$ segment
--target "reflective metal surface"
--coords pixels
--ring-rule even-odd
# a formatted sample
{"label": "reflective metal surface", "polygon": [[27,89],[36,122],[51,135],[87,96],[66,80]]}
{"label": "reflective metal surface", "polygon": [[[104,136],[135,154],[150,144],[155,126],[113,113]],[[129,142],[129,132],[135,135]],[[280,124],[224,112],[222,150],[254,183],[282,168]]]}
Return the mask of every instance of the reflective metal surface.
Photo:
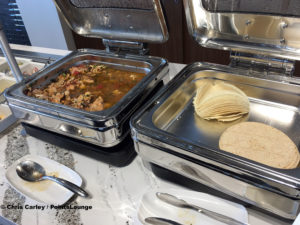
{"label": "reflective metal surface", "polygon": [[286,76],[293,76],[293,75],[295,68],[295,61],[286,59],[260,55],[255,55],[247,53],[237,52],[231,52],[230,57],[231,60],[230,65],[232,67],[236,67],[241,68],[243,69],[249,73],[251,73],[251,75],[256,76],[254,73],[269,75]]}
{"label": "reflective metal surface", "polygon": [[70,0],[71,3],[75,6],[79,8],[113,8],[138,9],[143,9],[145,10],[150,9],[148,10],[153,9],[153,1],[151,0],[136,1],[128,0],[124,0],[120,1],[116,0],[100,0],[102,1],[96,0]]}
{"label": "reflective metal surface", "polygon": [[100,1],[88,0],[54,0],[57,8],[62,13],[70,27],[77,33],[84,36],[118,40],[145,42],[153,42],[160,43],[168,40],[168,33],[162,9],[159,0],[145,1],[133,0],[126,4],[122,0],[116,1],[104,0]]}
{"label": "reflective metal surface", "polygon": [[123,52],[128,53],[142,55],[144,55],[148,53],[148,49],[144,46],[144,43],[137,42],[121,41],[105,39],[102,39],[102,41],[104,45],[107,52],[115,52],[119,53]]}
{"label": "reflective metal surface", "polygon": [[144,222],[147,224],[156,225],[184,225],[182,224],[177,222],[169,219],[157,217],[149,217],[145,218]]}
{"label": "reflective metal surface", "polygon": [[[113,53],[108,53],[104,51],[90,50],[83,49],[73,52],[60,60],[52,64],[33,77],[27,78],[24,83],[14,85],[5,92],[5,96],[15,116],[23,122],[65,135],[104,147],[108,147],[113,146],[119,143],[125,138],[129,131],[128,119],[131,115],[141,104],[162,79],[162,78],[168,71],[167,62],[160,58],[146,56],[126,55],[120,55]],[[96,62],[116,68],[139,72],[143,72],[147,74],[144,78],[123,97],[120,101],[110,108],[106,110],[95,112],[90,112],[66,106],[61,104],[57,104],[42,100],[26,96],[23,91],[27,84],[36,87],[43,87],[49,83],[59,75],[59,73],[73,65],[89,62]]]}
{"label": "reflective metal surface", "polygon": [[220,168],[210,164],[194,162],[196,160],[189,160],[180,155],[170,154],[168,149],[156,146],[146,144],[141,141],[135,143],[135,148],[139,155],[141,157],[146,161],[159,165],[169,170],[194,180],[224,193],[230,195],[247,203],[251,204],[285,218],[290,219],[295,219],[299,212],[299,200],[297,199],[289,198],[270,191],[265,190],[260,187],[250,183],[246,180],[241,180],[233,174]]}
{"label": "reflective metal surface", "polygon": [[279,15],[286,15],[300,17],[300,5],[298,1],[274,0],[263,0],[265,1],[255,0],[250,1],[248,0],[202,0],[202,3],[205,9],[212,12],[224,12],[239,13],[243,12],[244,13],[267,14],[274,15],[274,14]]}
{"label": "reflective metal surface", "polygon": [[5,56],[13,74],[17,82],[21,82],[23,80],[23,76],[21,72],[17,62],[13,55],[9,45],[8,41],[4,32],[3,26],[0,20],[0,46]]}
{"label": "reflective metal surface", "polygon": [[166,193],[157,192],[156,195],[159,199],[169,204],[180,208],[184,208],[193,210],[206,216],[218,221],[222,222],[226,224],[235,225],[248,225],[244,223],[234,219],[225,215],[221,214],[215,212],[193,204],[191,204],[182,199],[181,199],[176,196]]}
{"label": "reflective metal surface", "polygon": [[[296,122],[300,120],[298,108],[300,104],[300,88],[294,85],[289,86],[285,84],[277,83],[270,81],[260,82],[257,78],[237,76],[229,73],[218,71],[214,71],[207,68],[188,75],[188,79],[184,80],[180,87],[166,99],[160,105],[153,114],[152,121],[157,128],[178,137],[187,139],[195,145],[200,145],[204,144],[213,149],[218,150],[218,144],[220,136],[226,129],[234,124],[244,121],[253,121],[260,122],[271,125],[282,131],[286,134],[298,145],[300,142],[300,124]],[[250,103],[250,110],[249,114],[236,121],[230,122],[208,121],[201,118],[195,114],[194,107],[192,102],[198,87],[198,82],[204,79],[209,80],[221,80],[232,84],[239,88],[248,96]]]}
{"label": "reflective metal surface", "polygon": [[[268,12],[262,14],[253,13],[253,6],[258,12],[262,9],[262,1],[247,1],[247,4],[252,4],[252,13],[226,12],[218,12],[221,10],[215,10],[207,11],[203,6],[202,0],[184,0],[185,12],[186,12],[187,24],[189,32],[198,43],[206,47],[243,52],[266,55],[297,60],[300,58],[300,33],[299,26],[300,18],[294,17],[290,17],[286,7],[282,7],[283,11],[278,14],[268,14]],[[223,5],[224,1],[214,1],[216,5],[213,9]],[[230,5],[230,1],[226,1],[228,2],[227,8],[233,7],[233,11],[237,7]],[[299,1],[293,1],[293,5],[300,7]]]}
{"label": "reflective metal surface", "polygon": [[[300,168],[285,170],[272,168],[223,151],[218,148],[218,141],[221,134],[228,126],[245,120],[265,123],[277,128],[287,134],[299,148],[300,140],[299,134],[300,132],[299,115],[300,95],[299,80],[282,76],[271,76],[262,74],[256,77],[251,77],[245,70],[212,64],[202,63],[195,63],[185,68],[162,90],[157,94],[155,99],[137,113],[131,120],[132,136],[135,142],[135,149],[143,159],[195,180],[226,193],[286,218],[295,218],[299,209],[300,189]],[[237,121],[226,123],[203,120],[194,114],[192,101],[197,89],[197,81],[201,79],[217,79],[234,84],[241,89],[249,96],[250,104],[250,114]]]}

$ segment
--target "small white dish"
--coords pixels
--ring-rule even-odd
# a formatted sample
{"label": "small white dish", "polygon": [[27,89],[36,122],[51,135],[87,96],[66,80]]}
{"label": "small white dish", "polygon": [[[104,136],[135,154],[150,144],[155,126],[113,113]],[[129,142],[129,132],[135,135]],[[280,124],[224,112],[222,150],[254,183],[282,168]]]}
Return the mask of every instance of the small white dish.
{"label": "small white dish", "polygon": [[11,111],[8,106],[4,104],[0,104],[0,124],[8,117],[12,114]]}
{"label": "small white dish", "polygon": [[[30,62],[25,64],[20,67],[21,73],[26,76],[30,76],[37,72],[46,66],[44,65],[46,64],[40,63]],[[13,77],[13,73],[11,71],[7,74],[9,77]]]}
{"label": "small white dish", "polygon": [[51,160],[47,158],[34,155],[27,155],[14,162],[8,169],[5,175],[7,180],[9,184],[22,194],[42,204],[55,205],[61,205],[68,201],[74,194],[74,193],[54,182],[49,180],[47,180],[36,182],[29,182],[22,179],[18,176],[16,172],[16,165],[22,161],[31,160],[38,163],[43,166],[48,176],[49,175],[53,175],[62,178],[71,182],[81,187],[82,182],[82,178],[73,170],[55,161]]}
{"label": "small white dish", "polygon": [[16,83],[15,79],[13,78],[2,76],[0,76],[0,95],[3,91],[4,92],[5,89],[8,88]]}
{"label": "small white dish", "polygon": [[5,58],[1,57],[0,58],[0,67],[1,65],[2,64],[6,62]]}
{"label": "small white dish", "polygon": [[[0,133],[4,131],[17,121],[17,120],[13,114],[12,113],[9,107],[5,104],[0,104]],[[1,95],[0,97],[0,103],[1,101]]]}
{"label": "small white dish", "polygon": [[221,214],[228,216],[246,224],[248,223],[248,213],[244,206],[204,193],[199,192],[175,189],[159,189],[153,191],[147,192],[142,198],[139,208],[138,213],[138,217],[141,223],[145,224],[144,220],[148,217],[159,217],[169,219],[185,225],[224,225],[224,223],[218,221],[213,219],[193,210],[176,207],[164,202],[156,197],[156,192],[168,193],[175,196],[180,198],[190,203]]}
{"label": "small white dish", "polygon": [[299,213],[292,225],[300,225],[300,213]]}
{"label": "small white dish", "polygon": [[[0,64],[0,73],[7,74],[9,74],[11,71],[9,64],[6,62],[6,58],[5,61],[5,62]],[[17,63],[20,69],[26,64],[32,61],[33,60],[22,58],[16,58]]]}

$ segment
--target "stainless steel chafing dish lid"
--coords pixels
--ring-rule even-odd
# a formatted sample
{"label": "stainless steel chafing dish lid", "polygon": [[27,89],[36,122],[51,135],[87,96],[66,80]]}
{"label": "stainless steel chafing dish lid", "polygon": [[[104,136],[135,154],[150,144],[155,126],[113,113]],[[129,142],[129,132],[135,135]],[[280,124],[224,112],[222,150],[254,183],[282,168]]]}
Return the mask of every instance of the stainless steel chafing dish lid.
{"label": "stainless steel chafing dish lid", "polygon": [[[96,128],[102,131],[115,127],[121,126],[123,122],[127,120],[132,113],[141,103],[144,99],[167,72],[167,63],[164,59],[156,57],[135,55],[129,55],[110,53],[104,51],[88,49],[82,49],[73,52],[42,70],[33,77],[29,77],[22,82],[14,85],[8,89],[4,94],[8,101],[10,106],[31,110],[37,114],[41,113],[52,117],[74,122],[81,125]],[[69,66],[87,62],[98,63],[121,69],[143,72],[147,75],[118,102],[108,109],[101,111],[91,112],[74,108],[60,104],[51,103],[51,102],[27,96],[24,94],[24,90],[27,85],[39,86],[43,87],[49,83],[59,75],[59,73],[65,71]]]}
{"label": "stainless steel chafing dish lid", "polygon": [[198,43],[206,47],[256,54],[270,55],[274,57],[281,57],[289,59],[300,60],[300,29],[299,25],[300,21],[300,1],[272,0],[266,0],[262,1],[258,0],[238,0],[184,0],[184,4],[189,32]]}
{"label": "stainless steel chafing dish lid", "polygon": [[54,0],[57,8],[63,15],[70,27],[78,34],[89,37],[94,37],[124,41],[151,42],[160,43],[165,42],[168,38],[168,33],[162,9],[159,0],[100,0]]}

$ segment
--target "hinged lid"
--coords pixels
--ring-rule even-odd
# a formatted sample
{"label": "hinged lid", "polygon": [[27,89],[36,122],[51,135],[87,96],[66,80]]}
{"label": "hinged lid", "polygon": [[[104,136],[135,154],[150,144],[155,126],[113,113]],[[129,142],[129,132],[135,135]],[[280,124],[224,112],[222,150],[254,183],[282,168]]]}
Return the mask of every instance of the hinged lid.
{"label": "hinged lid", "polygon": [[117,52],[115,53],[120,54],[124,53],[125,54],[130,53],[134,54],[145,55],[147,52],[148,54],[148,50],[145,46],[144,43],[136,42],[122,41],[107,39],[103,39],[102,41],[105,47],[107,52]]}
{"label": "hinged lid", "polygon": [[168,38],[168,32],[161,6],[159,0],[77,0],[54,0],[59,11],[61,11],[70,27],[78,34],[84,36],[118,40],[121,41],[144,42],[152,42],[160,43],[165,42]]}
{"label": "hinged lid", "polygon": [[256,0],[184,0],[184,4],[185,8],[189,32],[198,43],[206,47],[256,54],[296,60],[300,60],[300,1],[274,0],[263,0],[265,1]]}
{"label": "hinged lid", "polygon": [[287,76],[291,77],[293,75],[295,62],[287,59],[261,55],[248,53],[236,52],[231,52],[230,56],[231,60],[230,66],[232,67],[241,68],[248,70],[248,74],[250,74],[254,76],[269,75],[267,76],[274,75],[278,75]]}

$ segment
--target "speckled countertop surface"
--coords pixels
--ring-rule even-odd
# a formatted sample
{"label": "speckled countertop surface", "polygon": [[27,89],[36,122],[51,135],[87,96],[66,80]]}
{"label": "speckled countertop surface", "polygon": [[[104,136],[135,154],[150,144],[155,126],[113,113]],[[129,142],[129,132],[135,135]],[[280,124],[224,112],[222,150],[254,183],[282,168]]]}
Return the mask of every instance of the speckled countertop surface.
{"label": "speckled countertop surface", "polygon": [[[137,224],[137,214],[139,204],[144,193],[150,190],[160,188],[183,188],[162,180],[158,178],[145,166],[140,158],[136,157],[132,163],[126,167],[118,168],[70,151],[58,147],[44,142],[33,137],[25,135],[21,135],[23,129],[21,125],[15,125],[0,135],[0,203],[1,207],[0,212],[1,216],[17,224],[29,225],[63,224],[82,225],[80,224],[127,225]],[[92,199],[76,198],[72,198],[68,203],[73,206],[92,206],[92,209],[87,210],[81,209],[46,209],[42,210],[38,209],[26,209],[21,206],[28,205],[36,205],[36,202],[16,192],[7,182],[5,178],[5,173],[8,167],[14,162],[26,154],[40,155],[56,161],[76,171],[83,179],[84,183],[83,187],[92,195]],[[268,224],[289,224],[257,211],[248,209],[249,217],[249,224],[257,224],[261,225]],[[183,65],[175,64],[170,64],[170,74],[175,74],[183,68]],[[13,209],[7,209],[6,205],[12,205],[17,206]],[[8,224],[7,222],[0,220],[0,224]]]}
{"label": "speckled countertop surface", "polygon": [[[79,198],[74,198],[68,203],[73,206],[92,206],[91,210],[61,209],[47,209],[43,210],[21,209],[9,209],[5,208],[1,209],[0,214],[7,219],[17,224],[30,225],[62,224],[79,225],[83,224],[124,225],[130,225],[137,224],[136,221],[139,204],[143,194],[152,189],[165,188],[182,188],[157,178],[149,169],[144,166],[142,160],[138,157],[128,166],[121,168],[114,167],[61,148],[51,145],[29,136],[23,137],[20,133],[23,127],[20,124],[12,129],[6,134],[0,138],[0,204],[5,206],[10,205],[18,206],[30,205],[34,206],[38,203],[16,192],[6,181],[4,177],[6,169],[16,160],[27,154],[32,154],[47,157],[73,169],[81,175],[84,180],[84,187],[93,197],[90,199]],[[271,217],[260,212],[248,209],[249,217],[249,224],[255,224],[264,225],[289,224]]]}

